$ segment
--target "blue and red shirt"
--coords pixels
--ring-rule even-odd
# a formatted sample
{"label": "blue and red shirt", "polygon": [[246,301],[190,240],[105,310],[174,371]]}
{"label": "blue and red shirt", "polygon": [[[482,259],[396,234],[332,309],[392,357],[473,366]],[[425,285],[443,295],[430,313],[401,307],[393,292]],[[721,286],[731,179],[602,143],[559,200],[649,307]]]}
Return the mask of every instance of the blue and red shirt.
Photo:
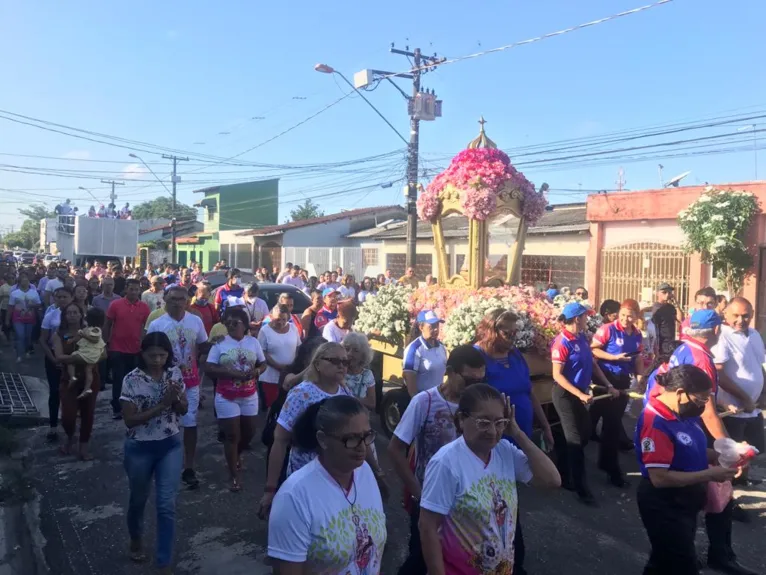
{"label": "blue and red shirt", "polygon": [[228,305],[244,305],[244,288],[241,286],[235,286],[231,289],[226,283],[217,290],[215,297],[215,306],[222,317]]}
{"label": "blue and red shirt", "polygon": [[[635,326],[629,334],[618,320],[601,326],[593,337],[593,342],[598,343],[601,349],[610,354],[617,355],[624,353],[634,353],[643,351],[642,334]],[[635,373],[635,361],[615,361],[598,359],[598,363],[602,370],[618,376],[623,375],[630,375]]]}
{"label": "blue and red shirt", "polygon": [[337,318],[338,313],[337,310],[332,311],[328,308],[323,306],[324,307],[317,312],[314,320],[314,324],[317,329],[321,331],[329,322]]}
{"label": "blue and red shirt", "polygon": [[652,398],[639,416],[634,439],[635,450],[642,476],[648,478],[648,468],[665,468],[673,471],[688,472],[702,471],[708,468],[707,447],[707,440],[699,418],[681,419],[665,405],[656,399]]}
{"label": "blue and red shirt", "polygon": [[718,389],[718,374],[711,351],[703,344],[695,340],[688,338],[684,338],[681,343],[672,354],[668,362],[663,364],[652,373],[647,380],[647,388],[644,401],[645,406],[649,399],[658,395],[663,392],[660,387],[656,385],[656,375],[665,374],[671,369],[680,365],[694,365],[702,370],[708,375],[711,380],[712,388],[711,390],[715,397]]}
{"label": "blue and red shirt", "polygon": [[563,365],[562,372],[568,381],[583,392],[587,392],[591,383],[593,370],[593,358],[589,342],[583,333],[575,335],[566,330],[562,330],[555,338],[551,350],[551,358],[553,363],[557,363]]}

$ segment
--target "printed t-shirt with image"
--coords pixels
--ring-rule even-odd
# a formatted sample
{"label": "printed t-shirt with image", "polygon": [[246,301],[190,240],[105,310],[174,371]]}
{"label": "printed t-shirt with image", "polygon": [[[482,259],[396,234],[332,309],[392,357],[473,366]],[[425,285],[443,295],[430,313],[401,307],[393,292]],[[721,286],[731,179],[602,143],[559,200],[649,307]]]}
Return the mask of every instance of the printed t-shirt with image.
{"label": "printed t-shirt with image", "polygon": [[381,561],[387,536],[385,515],[378,486],[372,470],[366,462],[355,470],[350,490],[346,492],[328,473],[316,458],[289,477],[276,494],[270,515],[268,534],[268,556],[285,561],[306,564],[306,572],[315,575],[379,575],[381,567]]}
{"label": "printed t-shirt with image", "polygon": [[208,337],[201,319],[195,315],[185,312],[181,320],[177,321],[169,315],[163,315],[152,322],[146,333],[162,332],[166,333],[172,345],[174,357],[174,365],[180,368],[185,386],[189,388],[199,386],[200,381],[197,362],[198,346],[207,341]]}
{"label": "printed t-shirt with image", "polygon": [[[257,365],[265,362],[265,358],[261,347],[257,339],[249,335],[245,335],[239,342],[227,334],[224,340],[214,345],[209,351],[207,361],[213,364],[217,364],[228,369],[249,373],[253,371]],[[256,391],[256,378],[251,378],[247,380],[237,380],[218,378],[217,382],[216,391],[228,400],[252,396]]]}
{"label": "printed t-shirt with image", "polygon": [[14,323],[28,324],[32,324],[36,323],[37,317],[34,308],[41,306],[42,302],[36,289],[30,286],[26,291],[19,289],[11,290],[9,301],[9,308],[12,314],[11,318]]}
{"label": "printed t-shirt with image", "polygon": [[415,463],[414,474],[422,487],[424,479],[426,467],[433,456],[445,445],[453,441],[457,436],[454,420],[459,405],[447,401],[439,391],[438,386],[419,393],[412,398],[393,434],[404,443],[410,445],[415,441]]}
{"label": "printed t-shirt with image", "polygon": [[[132,403],[136,406],[139,412],[144,412],[152,409],[161,403],[163,397],[169,386],[173,385],[180,389],[184,386],[181,373],[177,366],[164,371],[161,381],[157,381],[141,369],[136,368],[125,376],[123,383],[120,400]],[[139,441],[158,441],[174,435],[180,433],[180,416],[171,408],[167,408],[161,414],[150,419],[140,425],[135,426],[126,430],[127,437]]]}
{"label": "printed t-shirt with image", "polygon": [[[283,427],[286,431],[291,432],[295,423],[300,416],[310,406],[321,401],[326,398],[342,395],[350,395],[349,391],[343,386],[339,386],[338,391],[333,395],[326,393],[311,381],[304,381],[289,391],[276,423]],[[305,452],[291,447],[287,472],[289,476],[303,467],[318,456],[315,451]]]}
{"label": "printed t-shirt with image", "polygon": [[533,478],[526,455],[504,438],[492,451],[487,465],[467,446],[463,436],[444,447],[432,458],[427,467],[421,500],[421,508],[445,516],[439,533],[446,573],[457,575],[479,575],[487,573],[513,573],[514,538],[517,521],[518,502],[516,482],[528,483]]}

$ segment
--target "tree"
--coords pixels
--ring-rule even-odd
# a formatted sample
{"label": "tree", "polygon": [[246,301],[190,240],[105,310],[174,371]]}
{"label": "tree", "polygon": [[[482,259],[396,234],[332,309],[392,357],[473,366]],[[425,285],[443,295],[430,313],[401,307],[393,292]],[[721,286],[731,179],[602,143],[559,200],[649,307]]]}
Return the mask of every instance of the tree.
{"label": "tree", "polygon": [[747,242],[747,235],[755,216],[760,210],[758,199],[752,194],[744,191],[722,190],[709,187],[696,201],[678,215],[679,224],[686,237],[686,247],[687,251],[700,253],[702,261],[712,265],[715,275],[726,287],[731,297],[739,293],[747,276],[752,273],[753,257]]}
{"label": "tree", "polygon": [[51,218],[56,217],[55,213],[51,210],[42,205],[32,205],[27,208],[18,208],[19,213],[26,218],[18,231],[6,234],[3,238],[3,242],[8,248],[19,247],[31,250],[35,249],[39,246],[40,232],[40,220],[47,218]]}
{"label": "tree", "polygon": [[324,212],[320,210],[318,205],[313,202],[309,197],[305,202],[290,212],[290,217],[292,222],[315,218],[324,216]]}
{"label": "tree", "polygon": [[[161,218],[172,218],[172,199],[166,196],[162,196],[155,199],[138,204],[132,208],[132,216],[134,220],[141,220]],[[177,221],[192,221],[197,219],[197,209],[177,201],[175,217]]]}

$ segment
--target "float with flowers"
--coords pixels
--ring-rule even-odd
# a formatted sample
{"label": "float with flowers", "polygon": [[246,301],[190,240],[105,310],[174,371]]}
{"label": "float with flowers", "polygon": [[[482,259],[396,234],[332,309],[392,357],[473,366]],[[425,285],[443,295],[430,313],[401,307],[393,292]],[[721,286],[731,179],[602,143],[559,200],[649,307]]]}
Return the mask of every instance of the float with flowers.
{"label": "float with flowers", "polygon": [[[430,223],[433,233],[438,285],[416,289],[392,285],[382,287],[375,297],[368,298],[360,308],[355,328],[368,334],[376,355],[374,368],[383,384],[383,394],[378,398],[384,431],[391,434],[409,400],[402,375],[402,355],[413,320],[421,310],[432,310],[446,322],[440,331],[440,338],[447,348],[473,342],[479,322],[490,311],[500,308],[513,311],[518,317],[517,347],[525,354],[534,383],[533,390],[543,404],[550,403],[550,367],[548,348],[557,331],[557,310],[548,299],[533,288],[519,287],[521,261],[527,229],[543,215],[547,203],[543,193],[512,165],[509,157],[486,136],[483,118],[479,136],[452,160],[448,168],[437,176],[420,195],[417,206],[419,219]],[[468,221],[468,250],[465,267],[460,273],[450,276],[443,226],[444,219],[453,216],[465,216]],[[509,216],[519,219],[513,242],[509,245],[504,275],[494,274],[487,264],[489,252],[489,227],[492,222]]]}

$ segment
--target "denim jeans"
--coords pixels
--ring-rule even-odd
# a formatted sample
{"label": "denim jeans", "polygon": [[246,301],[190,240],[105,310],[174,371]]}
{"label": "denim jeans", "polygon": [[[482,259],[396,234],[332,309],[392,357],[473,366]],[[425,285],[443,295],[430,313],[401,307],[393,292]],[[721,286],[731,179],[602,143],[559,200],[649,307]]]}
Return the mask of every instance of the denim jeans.
{"label": "denim jeans", "polygon": [[16,345],[17,357],[23,357],[25,353],[31,348],[32,335],[35,325],[32,323],[24,323],[14,322],[13,325],[16,337]]}
{"label": "denim jeans", "polygon": [[131,540],[142,540],[144,528],[144,512],[151,485],[152,475],[155,481],[157,521],[156,538],[156,563],[158,567],[165,567],[171,564],[175,529],[175,507],[179,489],[183,458],[181,432],[165,439],[153,441],[139,441],[128,438],[125,443],[124,466],[128,477],[130,494],[127,515],[128,528]]}

